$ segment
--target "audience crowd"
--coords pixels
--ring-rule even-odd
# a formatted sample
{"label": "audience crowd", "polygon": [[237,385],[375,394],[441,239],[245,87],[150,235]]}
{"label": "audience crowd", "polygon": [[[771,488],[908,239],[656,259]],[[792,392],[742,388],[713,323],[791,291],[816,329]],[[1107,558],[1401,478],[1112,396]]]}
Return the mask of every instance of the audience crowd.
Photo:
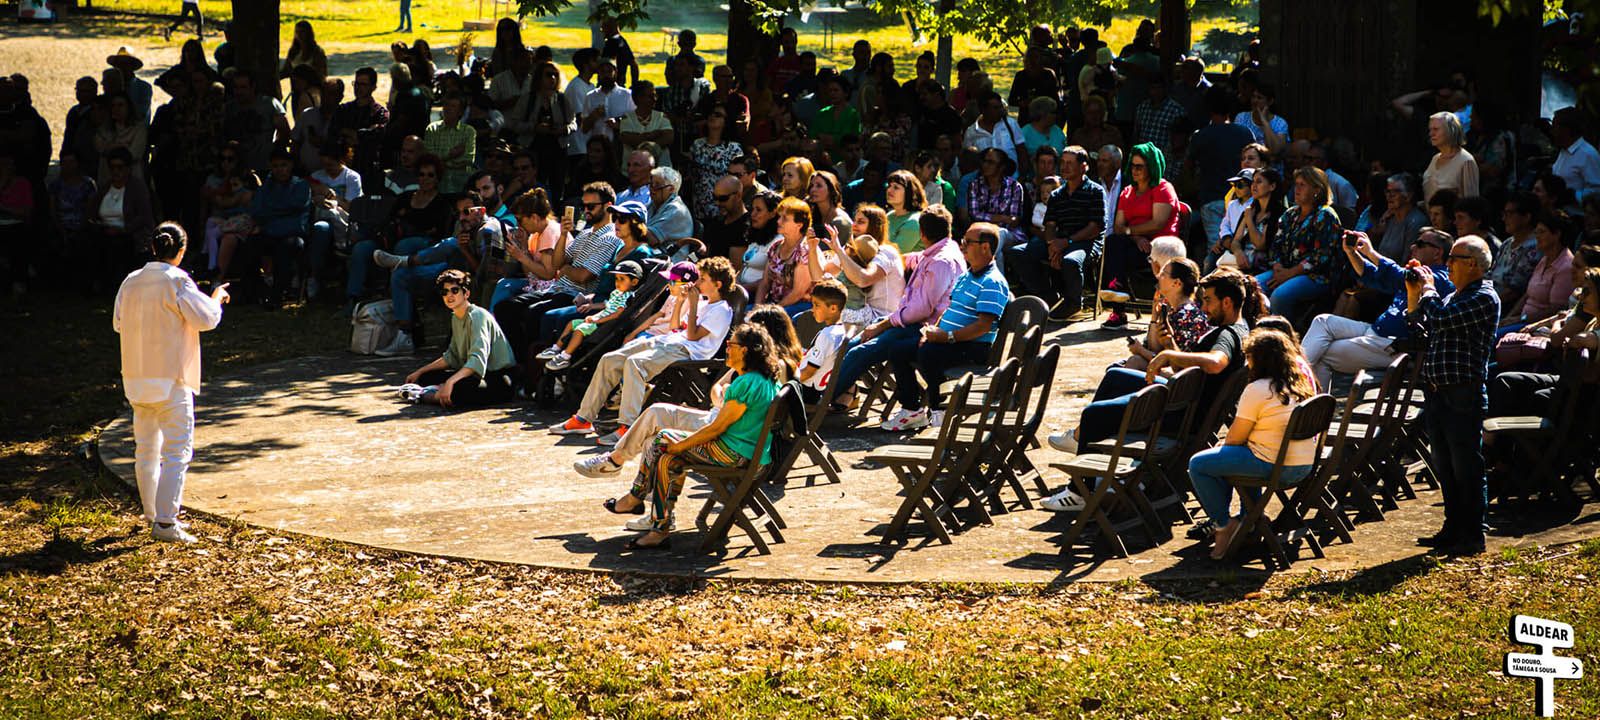
{"label": "audience crowd", "polygon": [[[377,97],[378,67],[335,76],[309,22],[300,22],[278,77],[259,77],[234,64],[226,40],[208,58],[199,39],[185,42],[179,63],[147,83],[131,51],[110,56],[103,74],[79,78],[55,159],[51,126],[33,110],[25,76],[0,77],[0,235],[12,292],[72,267],[83,293],[101,293],[146,259],[157,220],[176,221],[201,241],[186,268],[271,308],[287,300],[329,303],[347,314],[374,298],[390,300],[398,331],[380,355],[410,355],[423,346],[421,295],[438,292],[452,319],[442,354],[406,377],[409,397],[459,408],[535,393],[550,376],[582,403],[554,432],[595,435],[612,453],[580,464],[581,473],[610,476],[636,456],[642,464],[629,492],[607,509],[642,514],[640,546],[664,544],[686,462],[733,464],[768,452],[753,446],[779,383],[797,379],[817,398],[831,382],[839,408],[858,402],[857,382],[877,371],[890,376],[898,409],[882,426],[898,433],[941,423],[945,370],[985,362],[1009,302],[1025,294],[1045,299],[1053,321],[1083,320],[1107,304],[1106,328],[1126,327],[1131,304],[1150,306],[1149,331],[1130,340],[1130,358],[1107,372],[1078,426],[1050,440],[1064,452],[1108,438],[1133,392],[1191,366],[1207,374],[1202,404],[1214,398],[1228,372],[1250,372],[1237,423],[1219,451],[1195,458],[1196,491],[1224,533],[1227,499],[1203,479],[1271,464],[1288,410],[1344,373],[1381,368],[1429,322],[1447,323],[1469,263],[1473,293],[1498,297],[1487,342],[1510,351],[1539,336],[1591,342],[1592,246],[1600,241],[1600,161],[1575,108],[1559,110],[1547,127],[1510,124],[1466,75],[1405,104],[1398,123],[1420,110],[1416,139],[1435,152],[1425,167],[1397,167],[1386,151],[1319,134],[1315,118],[1284,118],[1252,51],[1228,74],[1207,73],[1197,57],[1162,68],[1152,22],[1115,54],[1093,30],[1035,28],[1007,94],[977,58],[959,60],[953,88],[933,80],[933,54],[918,56],[911,79],[896,73],[893,57],[857,40],[850,68],[821,67],[792,28],[782,30],[775,55],[732,68],[697,54],[694,32],[682,31],[662,77],[644,77],[615,22],[606,21],[604,48],[579,50],[560,64],[549,47],[528,47],[516,22],[501,20],[491,55],[441,68],[426,41],[393,44],[387,97]],[[729,375],[714,386],[711,409],[644,405],[652,380],[677,363],[725,358]],[[610,351],[584,364],[582,348],[605,337]],[[1069,510],[1083,501],[1064,491],[1046,505]],[[1257,327],[1270,306],[1288,332]],[[1487,383],[1489,374],[1466,372],[1451,381]],[[616,422],[597,424],[618,395]]]}

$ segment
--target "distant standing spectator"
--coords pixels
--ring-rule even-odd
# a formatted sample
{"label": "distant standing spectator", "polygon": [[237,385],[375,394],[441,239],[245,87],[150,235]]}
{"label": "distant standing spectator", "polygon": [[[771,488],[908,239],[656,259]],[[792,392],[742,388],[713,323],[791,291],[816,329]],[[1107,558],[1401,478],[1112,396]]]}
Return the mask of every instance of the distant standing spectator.
{"label": "distant standing spectator", "polygon": [[1270,152],[1276,154],[1283,151],[1287,143],[1289,128],[1287,121],[1274,113],[1275,91],[1270,85],[1261,84],[1252,92],[1250,109],[1236,115],[1234,123],[1250,130],[1256,142],[1264,143]]}
{"label": "distant standing spectator", "polygon": [[1439,190],[1448,189],[1456,191],[1459,197],[1478,196],[1480,191],[1478,165],[1473,155],[1464,148],[1465,134],[1459,118],[1452,112],[1439,112],[1429,117],[1428,130],[1429,141],[1437,151],[1423,174],[1423,200],[1428,201]]}
{"label": "distant standing spectator", "polygon": [[608,17],[601,21],[601,28],[604,39],[601,51],[601,57],[612,61],[618,70],[618,84],[624,87],[629,86],[629,72],[631,68],[632,81],[638,81],[640,77],[640,69],[630,45],[621,33],[616,18]]}
{"label": "distant standing spectator", "polygon": [[1600,189],[1600,152],[1582,136],[1581,118],[1576,108],[1569,107],[1557,111],[1552,122],[1553,139],[1560,150],[1552,168],[1553,174],[1563,179],[1580,201]]}
{"label": "distant standing spectator", "polygon": [[182,25],[185,19],[192,14],[195,22],[197,38],[203,40],[204,23],[199,4],[199,0],[182,0],[180,15],[172,23],[163,30],[164,39],[170,41],[172,33]]}
{"label": "distant standing spectator", "polygon": [[398,24],[393,32],[412,32],[412,23],[411,8],[412,0],[399,0],[399,19]]}
{"label": "distant standing spectator", "polygon": [[423,143],[426,151],[442,159],[445,169],[444,176],[440,183],[440,190],[447,193],[460,192],[467,176],[471,173],[475,163],[477,140],[475,129],[463,122],[466,101],[463,97],[454,95],[445,98],[441,107],[442,117],[428,126],[423,137]]}
{"label": "distant standing spectator", "polygon": [[186,237],[180,225],[164,223],[151,241],[154,260],[126,277],[118,291],[113,312],[113,329],[120,335],[121,369],[125,395],[134,409],[135,472],[145,520],[151,522],[153,539],[166,542],[193,543],[197,541],[177,522],[185,476],[193,448],[193,399],[201,384],[201,356],[199,333],[216,328],[222,319],[222,305],[229,301],[225,283],[217,285],[209,297],[201,293],[189,275],[179,268],[186,249]]}

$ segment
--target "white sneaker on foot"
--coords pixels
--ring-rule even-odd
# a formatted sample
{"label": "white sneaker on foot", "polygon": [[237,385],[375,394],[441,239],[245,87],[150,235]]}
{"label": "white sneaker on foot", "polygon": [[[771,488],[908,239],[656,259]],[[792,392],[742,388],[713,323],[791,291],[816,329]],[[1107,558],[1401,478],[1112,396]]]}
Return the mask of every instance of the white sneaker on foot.
{"label": "white sneaker on foot", "polygon": [[1085,500],[1069,488],[1043,499],[1040,504],[1043,509],[1055,512],[1075,512],[1083,510],[1085,506]]}
{"label": "white sneaker on foot", "polygon": [[553,344],[553,345],[539,352],[535,357],[540,360],[548,360],[557,356],[563,353],[563,349],[559,345]]}
{"label": "white sneaker on foot", "polygon": [[186,544],[192,544],[198,542],[197,538],[185,531],[183,527],[176,523],[164,526],[158,523],[152,525],[151,535],[156,541]]}
{"label": "white sneaker on foot", "polygon": [[1048,437],[1048,442],[1051,447],[1061,452],[1074,455],[1078,454],[1079,446],[1074,429],[1070,429],[1064,432],[1052,434]]}
{"label": "white sneaker on foot", "polygon": [[561,353],[549,359],[546,363],[547,370],[554,371],[559,371],[564,369],[571,365],[572,358],[571,355],[565,352]]}
{"label": "white sneaker on foot", "polygon": [[393,341],[384,347],[375,351],[376,356],[391,357],[414,354],[415,350],[414,341],[407,331],[398,331]]}
{"label": "white sneaker on foot", "polygon": [[891,432],[901,432],[920,429],[927,426],[930,420],[928,411],[924,408],[909,410],[902,408],[895,416],[880,424],[880,429]]}
{"label": "white sneaker on foot", "polygon": [[611,460],[609,453],[606,453],[574,462],[573,468],[582,476],[592,478],[605,478],[614,476],[620,473],[622,467]]}
{"label": "white sneaker on foot", "polygon": [[378,249],[373,251],[373,262],[379,266],[391,270],[402,266],[406,264],[408,260],[408,256],[391,253]]}

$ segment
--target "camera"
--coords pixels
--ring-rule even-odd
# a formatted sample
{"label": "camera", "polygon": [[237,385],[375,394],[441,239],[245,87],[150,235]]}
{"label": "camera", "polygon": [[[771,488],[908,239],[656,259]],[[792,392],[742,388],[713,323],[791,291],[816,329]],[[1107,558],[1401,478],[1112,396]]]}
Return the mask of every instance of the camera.
{"label": "camera", "polygon": [[1358,236],[1352,232],[1345,232],[1343,235],[1343,245],[1348,248],[1355,248],[1358,244]]}
{"label": "camera", "polygon": [[1425,277],[1423,268],[1419,267],[1407,267],[1405,270],[1404,282],[1419,284],[1423,283]]}

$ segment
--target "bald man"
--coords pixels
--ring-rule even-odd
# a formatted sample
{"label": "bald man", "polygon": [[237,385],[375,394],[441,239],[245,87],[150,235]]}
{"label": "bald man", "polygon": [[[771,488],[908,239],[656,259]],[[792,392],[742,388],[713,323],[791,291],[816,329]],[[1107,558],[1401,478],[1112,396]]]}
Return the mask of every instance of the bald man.
{"label": "bald man", "polygon": [[389,194],[397,196],[417,189],[416,165],[424,151],[421,139],[415,135],[408,135],[403,138],[398,156],[399,164],[386,172],[384,187]]}
{"label": "bald man", "polygon": [[749,226],[749,214],[745,205],[740,180],[732,175],[725,175],[714,184],[711,208],[702,208],[703,226],[702,238],[708,257],[727,257],[738,269],[746,246],[745,236]]}

